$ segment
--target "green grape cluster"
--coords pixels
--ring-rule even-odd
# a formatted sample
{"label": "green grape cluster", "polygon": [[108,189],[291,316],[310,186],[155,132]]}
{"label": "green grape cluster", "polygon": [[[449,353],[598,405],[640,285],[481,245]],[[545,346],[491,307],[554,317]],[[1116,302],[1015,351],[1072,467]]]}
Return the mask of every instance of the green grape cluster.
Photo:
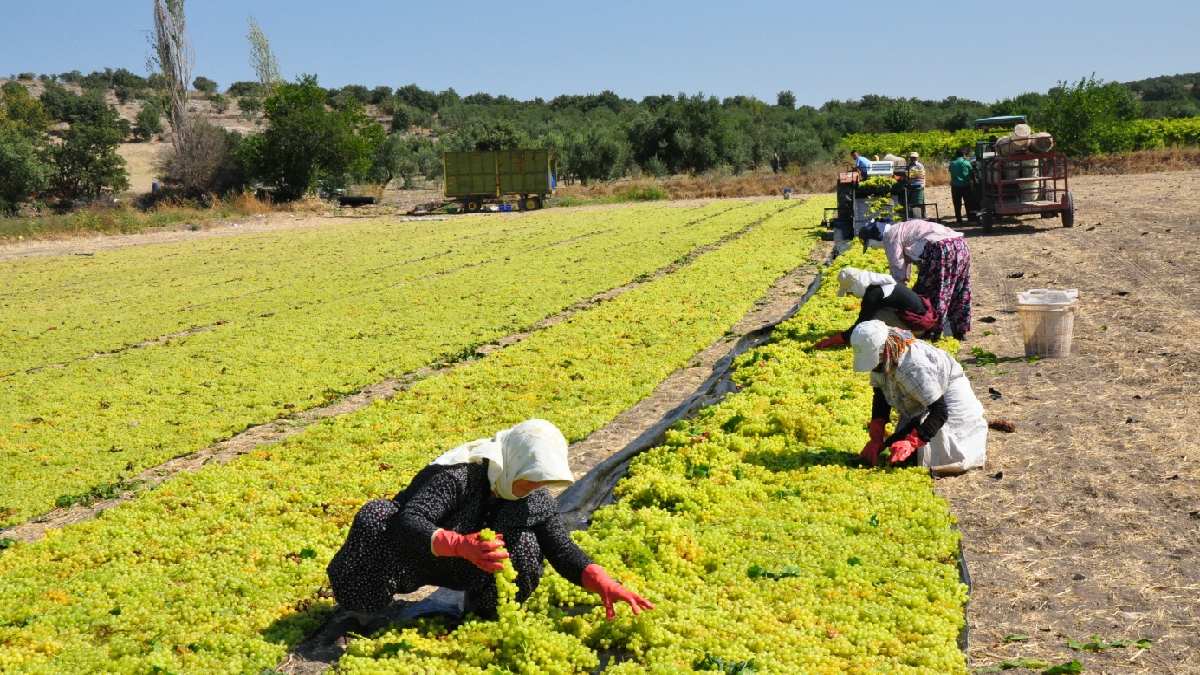
{"label": "green grape cluster", "polygon": [[[640,400],[738,321],[777,278],[807,259],[819,238],[823,199],[800,203],[783,201],[722,205],[727,227],[746,232],[664,276],[533,335],[521,343],[423,381],[387,401],[312,426],[283,443],[176,478],[93,521],[63,529],[34,544],[19,544],[0,551],[0,672],[255,672],[275,666],[332,612],[324,566],[343,541],[356,511],[367,499],[396,492],[442,448],[491,433],[533,415],[553,419],[570,440],[582,439]],[[529,658],[572,664],[592,663],[577,644],[597,655],[608,645],[607,666],[641,662],[656,649],[692,650],[660,627],[672,604],[634,618],[623,605],[610,625],[594,596],[549,573],[522,611],[543,655]],[[683,572],[695,566],[715,570],[722,549],[694,533],[677,537],[663,534],[653,550],[623,538],[637,555],[597,548],[594,555],[620,580],[652,600],[681,596],[678,580],[668,581],[655,567]],[[403,660],[427,672],[488,669],[495,622],[479,622],[440,633],[404,633],[375,657],[350,657],[356,666],[377,673]],[[740,467],[712,465],[712,482],[735,480]],[[709,485],[698,455],[691,468],[694,484]],[[751,658],[737,647],[712,654],[739,662]],[[400,644],[420,646],[421,662]],[[670,204],[699,218],[709,212]],[[623,210],[596,212],[619,221]],[[756,439],[728,434],[751,447]],[[644,570],[632,564],[643,557],[651,567]],[[715,498],[716,492],[703,492],[695,500]]]}

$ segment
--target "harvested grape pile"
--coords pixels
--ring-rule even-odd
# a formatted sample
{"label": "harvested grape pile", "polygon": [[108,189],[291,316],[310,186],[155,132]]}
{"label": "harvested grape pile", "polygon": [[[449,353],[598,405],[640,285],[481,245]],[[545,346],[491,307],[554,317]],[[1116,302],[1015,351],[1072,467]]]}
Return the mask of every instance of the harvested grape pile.
{"label": "harvested grape pile", "polygon": [[471,621],[452,631],[434,622],[390,631],[372,639],[356,641],[338,667],[347,672],[575,672],[605,666],[605,672],[746,671],[792,673],[893,672],[964,673],[967,667],[955,641],[962,627],[966,589],[958,579],[954,520],[923,469],[873,470],[856,466],[871,398],[866,376],[851,371],[849,350],[813,352],[811,343],[852,320],[858,302],[834,296],[836,272],[844,265],[883,268],[881,255],[843,254],[825,274],[823,288],[795,317],[778,328],[775,342],[742,356],[734,376],[742,390],[673,429],[664,444],[638,457],[616,491],[618,502],[597,512],[589,529],[576,535],[578,542],[617,578],[658,606],[635,618],[625,608],[609,623],[596,599],[547,570],[546,579],[523,608],[506,605],[497,628]]}
{"label": "harvested grape pile", "polygon": [[[820,234],[821,200],[806,203],[754,202],[722,216],[730,205],[696,214],[730,218],[720,228],[743,234],[689,259],[676,269],[531,335],[524,341],[419,382],[389,400],[314,425],[283,443],[258,449],[231,462],[180,475],[89,522],[51,532],[43,541],[0,549],[0,672],[254,672],[273,667],[332,612],[324,566],[342,542],[355,511],[368,499],[393,494],[444,448],[535,416],[553,420],[570,440],[582,439],[649,394],[663,380],[734,325],[779,277],[807,261]],[[574,282],[544,270],[542,283],[575,288]],[[516,644],[571,645],[566,637],[531,639]],[[586,253],[586,249],[564,256],[565,269]],[[590,661],[596,655],[571,646],[571,653]],[[472,307],[478,300],[473,293],[459,299]],[[672,229],[688,230],[686,217]],[[661,259],[669,249],[662,247],[652,255]],[[525,635],[546,633],[535,625]],[[625,212],[601,212],[619,219]],[[635,230],[653,233],[645,223]]]}

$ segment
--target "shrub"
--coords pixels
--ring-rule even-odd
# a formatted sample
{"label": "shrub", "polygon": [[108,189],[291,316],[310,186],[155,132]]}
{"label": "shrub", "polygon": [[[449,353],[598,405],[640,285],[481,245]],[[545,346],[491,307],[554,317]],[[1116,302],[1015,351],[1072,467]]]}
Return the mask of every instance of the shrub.
{"label": "shrub", "polygon": [[142,106],[136,117],[136,124],[134,128],[134,133],[137,138],[144,141],[149,141],[156,135],[161,133],[163,129],[161,110],[156,101],[147,101]]}
{"label": "shrub", "polygon": [[433,177],[441,168],[441,159],[434,142],[424,138],[393,133],[386,138],[378,147],[372,164],[371,177],[375,182],[385,185],[398,178],[403,179],[405,189],[416,187],[414,179],[418,176]]}
{"label": "shrub", "polygon": [[669,194],[660,186],[653,184],[641,185],[633,186],[619,193],[619,198],[624,201],[653,201],[669,199]]}
{"label": "shrub", "polygon": [[229,100],[226,96],[219,93],[213,93],[209,98],[213,110],[218,114],[223,114],[229,109]]}
{"label": "shrub", "polygon": [[58,196],[65,200],[94,199],[105,190],[120,192],[129,187],[124,159],[117,154],[116,148],[125,138],[125,129],[110,118],[73,123],[70,129],[65,133],[63,143],[52,148],[50,152],[55,168],[52,185]]}
{"label": "shrub", "polygon": [[203,76],[197,76],[193,81],[192,85],[194,89],[206,95],[210,96],[216,93],[218,89],[218,85],[215,81]]}
{"label": "shrub", "polygon": [[248,120],[253,120],[256,115],[263,110],[263,103],[261,99],[250,97],[243,97],[238,99],[238,105],[243,117]]}
{"label": "shrub", "polygon": [[13,125],[0,122],[0,215],[10,215],[15,213],[20,204],[28,201],[36,194],[44,190],[49,183],[51,169],[43,159],[42,149],[36,141],[26,134],[22,133]]}
{"label": "shrub", "polygon": [[189,130],[181,147],[168,149],[159,167],[159,171],[168,187],[188,198],[198,198],[210,194],[224,194],[243,189],[247,181],[238,156],[238,149],[242,138],[236,133],[228,132],[201,119],[194,119],[189,122]]}
{"label": "shrub", "polygon": [[37,136],[46,130],[49,120],[44,106],[36,99],[31,96],[25,87],[15,82],[7,82],[0,90],[0,124],[10,124],[15,126],[20,132],[30,136]]}
{"label": "shrub", "polygon": [[383,128],[368,119],[360,106],[352,105],[343,109],[331,111],[325,108],[326,95],[314,76],[305,76],[295,83],[279,85],[264,104],[268,127],[264,134],[246,139],[241,155],[254,176],[273,187],[278,199],[293,200],[302,197],[320,180],[342,180],[343,175],[355,179],[368,177],[379,145],[384,139]]}
{"label": "shrub", "polygon": [[1084,156],[1105,151],[1118,152],[1134,149],[1132,138],[1121,124],[1137,117],[1138,104],[1129,89],[1117,83],[1106,83],[1089,76],[1074,84],[1062,83],[1050,91],[1044,114],[1044,123],[1055,138],[1059,149],[1072,156]]}
{"label": "shrub", "polygon": [[250,97],[261,97],[264,92],[264,88],[262,84],[256,81],[241,81],[232,83],[227,92],[228,95],[235,98]]}

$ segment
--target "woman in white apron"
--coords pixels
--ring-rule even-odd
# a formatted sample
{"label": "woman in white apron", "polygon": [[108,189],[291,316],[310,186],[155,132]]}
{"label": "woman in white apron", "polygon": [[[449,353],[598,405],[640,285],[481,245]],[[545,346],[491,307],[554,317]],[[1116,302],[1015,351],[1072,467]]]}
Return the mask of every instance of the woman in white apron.
{"label": "woman in white apron", "polygon": [[[869,465],[879,465],[882,451],[888,449],[887,461],[893,465],[916,464],[930,468],[935,474],[955,474],[983,466],[986,456],[987,424],[982,406],[974,394],[960,364],[945,351],[913,338],[910,332],[889,327],[881,321],[867,321],[858,325],[850,336],[854,352],[854,370],[869,373],[874,393],[871,420],[868,427],[870,439],[860,455]],[[893,408],[897,411],[898,421],[892,435],[885,437],[885,427]]]}

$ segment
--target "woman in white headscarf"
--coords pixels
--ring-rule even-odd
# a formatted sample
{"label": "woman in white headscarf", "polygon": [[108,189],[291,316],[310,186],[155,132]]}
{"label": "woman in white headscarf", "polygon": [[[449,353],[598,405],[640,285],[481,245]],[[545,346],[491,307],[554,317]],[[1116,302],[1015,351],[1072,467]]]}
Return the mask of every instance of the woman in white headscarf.
{"label": "woman in white headscarf", "polygon": [[[987,424],[982,406],[973,392],[960,364],[946,352],[925,342],[914,339],[908,331],[889,327],[881,321],[868,321],[857,326],[851,336],[855,371],[869,373],[874,392],[868,442],[860,454],[864,461],[873,466],[880,463],[881,450],[889,449],[888,462],[893,465],[914,464],[927,467],[937,474],[954,474],[982,466],[986,458]],[[892,434],[885,438],[885,429],[893,408],[898,412],[898,421]]]}
{"label": "woman in white headscarf", "polygon": [[888,324],[906,328],[918,336],[934,328],[935,316],[930,303],[903,284],[899,284],[889,275],[846,266],[838,274],[838,296],[853,295],[861,299],[860,311],[856,320],[849,328],[821,340],[814,345],[816,349],[827,349],[848,345],[853,329],[863,322],[878,319]]}
{"label": "woman in white headscarf", "polygon": [[[386,608],[396,593],[409,593],[427,584],[465,591],[466,611],[488,618],[496,616],[497,596],[494,575],[508,557],[517,571],[518,601],[526,599],[539,583],[545,559],[567,580],[600,594],[609,618],[614,617],[614,601],[626,601],[635,613],[654,606],[612,579],[571,540],[558,515],[556,499],[545,489],[565,486],[575,481],[567,460],[567,441],[552,423],[534,418],[484,439],[464,444],[446,452],[416,474],[408,486],[393,498],[367,502],[355,517],[345,543],[331,561],[327,571],[339,606],[360,615]],[[496,540],[482,541],[478,534],[485,527],[497,531]]]}

